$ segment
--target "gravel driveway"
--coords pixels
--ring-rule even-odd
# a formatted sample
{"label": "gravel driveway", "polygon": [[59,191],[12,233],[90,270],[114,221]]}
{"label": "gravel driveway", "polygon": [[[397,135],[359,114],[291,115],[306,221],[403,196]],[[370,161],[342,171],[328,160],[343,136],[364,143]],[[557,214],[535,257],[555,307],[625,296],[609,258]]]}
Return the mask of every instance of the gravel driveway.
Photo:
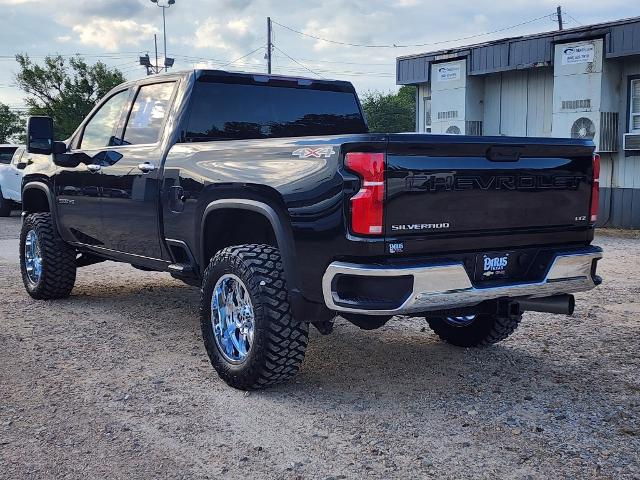
{"label": "gravel driveway", "polygon": [[606,248],[606,258],[600,265],[605,284],[593,292],[577,295],[577,311],[573,318],[529,313],[515,335],[498,346],[482,350],[459,349],[441,343],[420,318],[396,319],[379,331],[365,332],[340,319],[332,336],[321,336],[313,329],[305,363],[295,382],[251,395],[230,389],[218,379],[203,349],[197,314],[198,291],[163,274],[142,272],[121,264],[105,263],[81,269],[70,300],[37,303],[26,296],[21,284],[16,251],[20,218],[0,219],[0,478],[252,478],[335,478],[640,478],[640,234],[617,232],[600,233],[596,243]]}

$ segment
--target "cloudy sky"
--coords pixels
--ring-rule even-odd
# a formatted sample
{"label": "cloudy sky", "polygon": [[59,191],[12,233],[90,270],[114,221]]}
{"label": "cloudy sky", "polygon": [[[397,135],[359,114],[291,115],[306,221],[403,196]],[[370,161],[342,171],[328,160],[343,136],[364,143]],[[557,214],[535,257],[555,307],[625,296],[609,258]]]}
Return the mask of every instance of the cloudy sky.
{"label": "cloudy sky", "polygon": [[[191,68],[197,66],[254,71],[265,71],[266,17],[271,16],[274,21],[275,46],[274,57],[275,72],[309,76],[317,75],[353,81],[359,91],[395,89],[395,56],[476,43],[492,39],[550,30],[556,27],[552,15],[559,0],[181,0],[177,1],[167,12],[168,55],[176,58],[176,68]],[[147,0],[0,0],[0,101],[15,107],[23,105],[21,92],[13,86],[16,64],[13,58],[16,53],[27,53],[35,60],[41,60],[44,55],[59,53],[65,55],[80,53],[93,62],[99,60],[118,68],[130,79],[145,75],[144,69],[138,65],[139,54],[153,53],[153,34],[157,32],[161,50],[162,11]],[[567,27],[640,15],[640,10],[629,0],[562,0]],[[390,48],[370,48],[329,43],[293,32],[284,26],[306,34],[345,43],[364,45],[391,45]],[[394,47],[392,46],[426,44],[420,47]],[[481,34],[501,29],[502,31],[487,35]],[[474,39],[455,40],[475,35]]]}

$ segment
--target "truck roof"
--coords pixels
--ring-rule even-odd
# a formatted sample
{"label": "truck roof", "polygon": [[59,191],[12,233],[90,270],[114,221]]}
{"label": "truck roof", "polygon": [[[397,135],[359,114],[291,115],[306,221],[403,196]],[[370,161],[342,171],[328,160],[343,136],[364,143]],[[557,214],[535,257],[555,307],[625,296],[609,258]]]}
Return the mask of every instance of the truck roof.
{"label": "truck roof", "polygon": [[[196,69],[194,70],[184,70],[161,74],[153,76],[152,78],[174,78],[178,76],[184,76],[195,75],[195,79],[204,79],[209,78],[213,80],[218,79],[222,81],[233,82],[234,80],[240,82],[247,81],[251,83],[261,84],[268,83],[295,83],[300,86],[322,85],[343,91],[356,91],[351,82],[346,81],[314,78],[299,76],[292,76],[277,74],[268,74],[261,72],[249,72],[209,69]],[[145,78],[127,82],[122,85],[135,84],[150,79],[146,76]]]}

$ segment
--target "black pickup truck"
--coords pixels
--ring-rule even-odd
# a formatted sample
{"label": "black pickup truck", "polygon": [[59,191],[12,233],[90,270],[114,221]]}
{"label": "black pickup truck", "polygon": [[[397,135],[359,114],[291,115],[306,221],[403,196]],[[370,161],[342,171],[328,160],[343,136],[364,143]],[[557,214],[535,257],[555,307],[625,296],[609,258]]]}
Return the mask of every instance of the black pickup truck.
{"label": "black pickup truck", "polygon": [[28,126],[28,151],[52,156],[53,162],[35,162],[26,168],[23,183],[23,225],[20,242],[21,273],[28,293],[37,300],[70,296],[78,268],[105,260],[126,262],[141,270],[163,271],[201,289],[201,324],[206,349],[216,371],[231,386],[243,389],[259,388],[286,380],[297,372],[305,355],[310,324],[329,334],[337,314],[364,329],[380,328],[394,315],[422,316],[441,339],[462,347],[490,345],[514,332],[525,310],[571,314],[574,306],[572,293],[592,289],[602,281],[595,273],[602,249],[591,245],[597,212],[599,161],[591,142],[563,139],[452,136],[369,133],[354,87],[346,82],[199,70],[147,78],[118,86],[99,103],[68,141],[54,142],[51,118],[31,117]]}

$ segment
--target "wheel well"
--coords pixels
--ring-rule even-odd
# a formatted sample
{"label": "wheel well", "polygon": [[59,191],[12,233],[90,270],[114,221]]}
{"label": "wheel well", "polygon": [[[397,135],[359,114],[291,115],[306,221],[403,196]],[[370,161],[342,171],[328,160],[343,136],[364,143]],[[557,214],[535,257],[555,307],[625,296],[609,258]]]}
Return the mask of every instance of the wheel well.
{"label": "wheel well", "polygon": [[22,197],[22,207],[23,211],[31,213],[38,212],[50,212],[50,207],[47,195],[44,191],[39,188],[29,188],[24,191]]}
{"label": "wheel well", "polygon": [[208,260],[214,256],[216,252],[229,246],[247,244],[267,244],[277,248],[278,244],[274,230],[268,218],[260,213],[250,210],[230,208],[212,211],[206,218],[205,222],[203,241],[203,257],[202,261],[204,265],[208,264]]}

